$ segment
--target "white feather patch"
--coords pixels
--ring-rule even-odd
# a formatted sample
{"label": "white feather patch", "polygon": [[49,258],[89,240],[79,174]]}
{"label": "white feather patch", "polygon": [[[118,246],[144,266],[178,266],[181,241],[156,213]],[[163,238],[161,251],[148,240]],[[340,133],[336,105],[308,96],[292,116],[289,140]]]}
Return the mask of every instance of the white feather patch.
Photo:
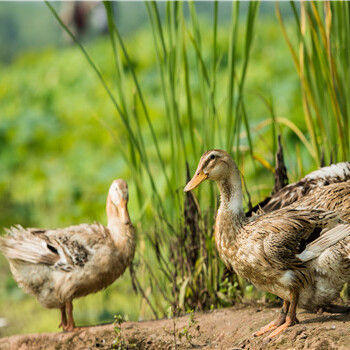
{"label": "white feather patch", "polygon": [[293,283],[295,274],[294,273],[292,270],[287,270],[279,280],[282,285],[288,286],[292,284]]}
{"label": "white feather patch", "polygon": [[350,163],[346,162],[342,162],[342,163],[333,164],[329,166],[316,170],[305,176],[304,179],[326,179],[329,177],[339,177],[343,179],[349,178],[350,174]]}
{"label": "white feather patch", "polygon": [[302,261],[306,262],[316,258],[319,254],[315,252],[306,250],[305,250],[301,253],[296,255],[297,259],[298,258]]}

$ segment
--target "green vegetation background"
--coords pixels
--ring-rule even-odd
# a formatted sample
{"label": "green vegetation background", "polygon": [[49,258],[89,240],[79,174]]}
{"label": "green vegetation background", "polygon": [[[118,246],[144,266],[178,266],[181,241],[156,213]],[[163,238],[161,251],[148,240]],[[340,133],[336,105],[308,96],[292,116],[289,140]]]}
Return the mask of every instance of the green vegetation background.
{"label": "green vegetation background", "polygon": [[[104,207],[108,188],[113,178],[125,178],[130,184],[130,216],[137,227],[139,220],[152,226],[152,217],[144,215],[137,203],[133,175],[126,165],[118,149],[115,138],[127,143],[125,131],[102,86],[77,47],[68,43],[44,4],[19,4],[0,3],[0,32],[9,31],[16,39],[10,43],[2,41],[1,46],[7,48],[8,52],[2,52],[0,67],[0,228],[17,224],[35,227],[60,227],[94,221],[106,222]],[[264,99],[273,100],[275,115],[292,120],[304,133],[306,129],[302,108],[300,84],[293,62],[274,12],[274,7],[263,3],[258,17],[245,88],[245,99],[250,121],[251,132],[257,153],[273,167],[272,132],[258,125],[271,117]],[[161,93],[150,25],[145,21],[146,11],[143,4],[139,4],[122,8],[123,14],[122,32],[145,95],[161,148],[167,148],[166,126],[167,117],[159,97]],[[59,321],[59,311],[43,309],[35,299],[22,293],[13,280],[5,258],[0,254],[0,317],[7,318],[8,326],[0,329],[0,336],[18,333],[56,331]],[[83,325],[112,321],[114,314],[121,313],[133,320],[152,316],[141,297],[132,291],[128,272],[105,291],[75,301],[76,324]],[[113,90],[114,65],[111,45],[107,36],[86,40],[86,47]],[[286,161],[291,181],[314,168],[314,164],[301,146],[299,151],[304,154],[302,167],[297,162],[295,151],[301,142],[289,129],[281,127],[285,150]],[[273,174],[260,164],[254,173],[245,172],[246,181],[254,203],[268,194],[273,184]],[[223,7],[218,28],[218,45],[223,62],[227,61],[228,20]],[[200,25],[203,32],[209,27],[208,5],[199,14]],[[217,86],[217,95],[225,99],[226,87]],[[138,249],[145,249],[144,237],[140,231]],[[204,52],[209,51],[210,42],[203,39]],[[242,44],[238,49],[238,63],[243,50]],[[220,71],[224,85],[226,71]],[[150,137],[145,130],[146,141]],[[40,20],[31,20],[31,15]],[[149,198],[144,198],[146,207]],[[290,28],[288,19],[285,24]],[[191,172],[196,164],[192,163]]]}

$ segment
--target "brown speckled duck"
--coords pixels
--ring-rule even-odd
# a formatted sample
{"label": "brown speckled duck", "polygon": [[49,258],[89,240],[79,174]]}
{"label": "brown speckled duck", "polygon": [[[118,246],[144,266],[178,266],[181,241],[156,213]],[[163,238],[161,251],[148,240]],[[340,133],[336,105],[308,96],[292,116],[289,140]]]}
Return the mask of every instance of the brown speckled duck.
{"label": "brown speckled duck", "polygon": [[262,203],[256,207],[254,211],[259,207],[265,212],[270,212],[291,205],[305,206],[315,208],[320,208],[338,211],[342,212],[342,218],[350,223],[350,162],[343,162],[324,167],[310,173],[300,180],[284,187],[268,198]]}
{"label": "brown speckled duck", "polygon": [[98,223],[73,226],[61,229],[28,229],[18,226],[9,229],[7,237],[0,237],[0,249],[7,258],[15,280],[24,291],[35,296],[44,307],[51,308],[59,308],[61,312],[61,322],[59,326],[68,332],[75,329],[72,300],[96,292],[111,284],[122,274],[132,261],[135,250],[135,232],[130,220],[127,207],[128,197],[128,190],[127,183],[123,180],[118,179],[113,181],[108,194],[106,208],[108,220],[108,226],[106,227]]}
{"label": "brown speckled duck", "polygon": [[[292,208],[301,207],[315,209],[325,209],[335,211],[339,214],[340,218],[350,224],[350,162],[343,162],[324,167],[310,173],[299,181],[288,185],[278,191],[248,212],[246,216],[251,216],[252,213],[256,212],[260,213],[269,212],[288,206]],[[331,301],[334,300],[334,295],[338,296],[338,287],[335,289],[331,288],[330,293],[317,292],[318,296],[322,293],[323,297],[317,297],[307,308],[311,311],[318,311],[322,310],[333,313],[340,313],[344,312],[348,313],[350,308],[332,304]],[[320,303],[318,306],[316,302]]]}
{"label": "brown speckled duck", "polygon": [[221,197],[215,225],[215,241],[220,256],[227,266],[232,267],[238,275],[248,279],[258,288],[272,293],[280,297],[284,300],[282,311],[278,318],[254,334],[259,335],[274,330],[266,339],[271,339],[288,327],[293,325],[297,322],[296,313],[297,306],[309,309],[313,303],[318,307],[324,299],[328,302],[339,294],[344,282],[350,280],[350,225],[339,219],[337,213],[321,209],[283,208],[270,213],[248,218],[244,214],[242,204],[242,186],[239,170],[229,154],[222,150],[212,150],[204,153],[201,158],[195,174],[184,190],[189,191],[195,188],[206,179],[210,179],[216,182],[219,188]]}

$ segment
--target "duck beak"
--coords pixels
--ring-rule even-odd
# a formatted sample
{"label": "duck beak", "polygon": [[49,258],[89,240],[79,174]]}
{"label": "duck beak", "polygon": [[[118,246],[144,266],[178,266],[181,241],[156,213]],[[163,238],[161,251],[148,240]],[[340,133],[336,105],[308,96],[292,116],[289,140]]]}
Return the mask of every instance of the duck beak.
{"label": "duck beak", "polygon": [[193,177],[187,184],[184,189],[184,192],[187,192],[192,190],[196,188],[197,186],[208,178],[208,175],[203,172],[203,170],[198,171],[198,168],[196,172],[196,173]]}
{"label": "duck beak", "polygon": [[118,207],[119,216],[123,224],[128,224],[130,223],[130,219],[127,207],[127,200],[123,199],[121,199],[119,204]]}

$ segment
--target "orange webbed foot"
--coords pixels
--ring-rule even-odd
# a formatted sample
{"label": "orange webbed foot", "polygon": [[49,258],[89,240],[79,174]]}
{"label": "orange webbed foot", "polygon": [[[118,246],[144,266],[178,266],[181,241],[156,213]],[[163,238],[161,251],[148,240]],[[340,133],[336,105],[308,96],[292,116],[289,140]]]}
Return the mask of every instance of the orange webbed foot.
{"label": "orange webbed foot", "polygon": [[268,332],[277,328],[278,327],[277,322],[277,320],[274,320],[267,325],[263,327],[258,331],[252,334],[256,337],[259,336],[260,336]]}
{"label": "orange webbed foot", "polygon": [[63,332],[70,332],[75,331],[78,329],[75,326],[74,322],[73,324],[70,325],[70,324],[61,325],[60,323],[60,327],[62,327]]}
{"label": "orange webbed foot", "polygon": [[284,301],[282,309],[277,319],[271,322],[267,325],[263,327],[258,331],[253,334],[255,336],[260,336],[270,331],[274,330],[285,323],[286,321],[286,315],[288,311],[290,304],[288,301]]}
{"label": "orange webbed foot", "polygon": [[297,323],[299,323],[297,319],[295,317],[294,319],[288,316],[286,319],[286,322],[276,328],[270,335],[265,338],[264,337],[264,342],[268,342],[272,340],[273,338],[281,333],[286,329],[296,324]]}

